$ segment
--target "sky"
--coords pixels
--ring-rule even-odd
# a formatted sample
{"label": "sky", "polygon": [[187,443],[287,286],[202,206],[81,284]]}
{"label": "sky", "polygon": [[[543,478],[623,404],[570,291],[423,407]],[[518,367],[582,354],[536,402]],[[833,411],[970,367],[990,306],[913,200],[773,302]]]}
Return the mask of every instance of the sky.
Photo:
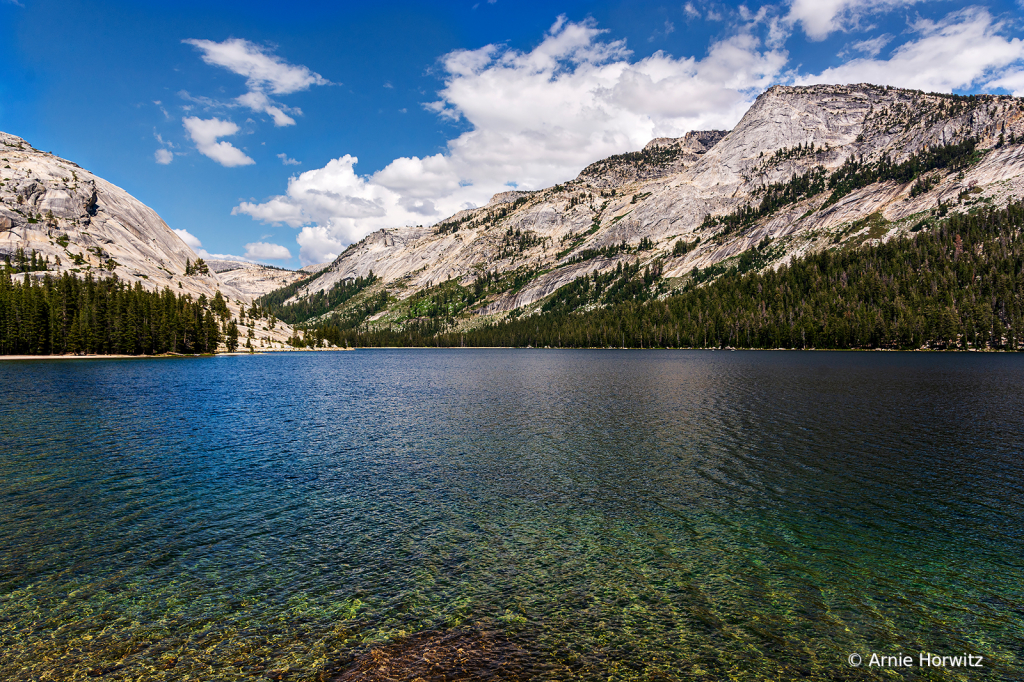
{"label": "sky", "polygon": [[733,128],[759,93],[774,84],[873,83],[938,92],[1024,94],[1024,1],[786,0],[765,3],[614,1],[601,2],[481,0],[435,2],[153,2],[0,0],[0,129],[74,162],[123,188],[154,209],[200,256],[242,258],[288,268],[330,261],[351,243],[378,229],[432,224],[460,210],[482,205],[497,191],[540,189],[573,178],[592,161],[641,148],[654,137],[678,137],[691,130]]}

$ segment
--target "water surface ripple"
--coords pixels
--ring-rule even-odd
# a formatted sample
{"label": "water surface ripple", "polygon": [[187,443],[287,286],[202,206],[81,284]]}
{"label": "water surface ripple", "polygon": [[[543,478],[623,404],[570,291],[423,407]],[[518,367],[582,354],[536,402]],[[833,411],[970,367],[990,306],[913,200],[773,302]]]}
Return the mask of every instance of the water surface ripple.
{"label": "water surface ripple", "polygon": [[[197,359],[0,362],[0,680],[476,679],[1024,680],[1024,357],[1018,355],[640,351],[366,350]],[[920,669],[919,652],[984,655],[981,669]],[[915,668],[849,667],[849,653],[912,654]]]}

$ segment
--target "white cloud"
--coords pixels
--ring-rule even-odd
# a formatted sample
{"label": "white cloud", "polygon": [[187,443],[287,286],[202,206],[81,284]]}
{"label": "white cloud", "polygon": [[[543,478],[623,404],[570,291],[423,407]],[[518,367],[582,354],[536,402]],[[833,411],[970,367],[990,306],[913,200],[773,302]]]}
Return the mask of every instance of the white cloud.
{"label": "white cloud", "polygon": [[925,0],[790,0],[790,9],[786,17],[788,23],[792,24],[800,23],[808,37],[817,41],[823,40],[835,31],[846,31],[859,26],[863,17],[869,14],[883,12],[916,4]]}
{"label": "white cloud", "polygon": [[816,75],[799,76],[795,81],[799,84],[822,83],[852,83],[863,82],[944,92],[967,87],[984,79],[996,84],[1001,78],[1013,80],[1011,75],[1000,76],[1000,71],[1024,59],[1024,41],[999,35],[1004,25],[998,22],[983,8],[973,7],[951,13],[938,22],[920,18],[911,24],[911,30],[919,36],[896,48],[888,59],[857,58]]}
{"label": "white cloud", "polygon": [[229,39],[219,43],[208,40],[187,39],[182,42],[194,46],[203,52],[203,60],[209,64],[223,67],[235,73],[246,77],[249,89],[263,91],[268,89],[275,94],[287,94],[307,89],[311,86],[328,84],[330,82],[306,67],[287,64],[279,57],[268,53],[267,49],[243,39]]}
{"label": "white cloud", "polygon": [[329,226],[304,226],[295,239],[300,247],[300,258],[304,265],[309,265],[333,261],[344,250],[345,244],[340,240],[332,235]]}
{"label": "white cloud", "polygon": [[290,252],[286,247],[275,244],[263,242],[254,242],[245,245],[245,257],[256,260],[286,260],[292,257]]}
{"label": "white cloud", "polygon": [[156,163],[163,165],[169,165],[173,160],[174,153],[171,151],[175,146],[172,142],[164,140],[160,134],[154,130],[154,137],[163,148],[155,151],[154,156]]}
{"label": "white cloud", "polygon": [[649,37],[648,42],[652,42],[660,37],[662,38],[666,37],[675,31],[675,27],[672,21],[665,20],[663,29],[660,31],[657,30]]}
{"label": "white cloud", "polygon": [[200,240],[185,229],[172,229],[182,240],[191,249],[200,257],[206,259],[213,259],[239,261],[250,261],[250,258],[228,254],[218,254],[210,253],[202,248],[202,244]]}
{"label": "white cloud", "polygon": [[374,182],[397,193],[414,198],[426,198],[449,194],[459,188],[459,178],[453,170],[449,159],[440,153],[423,159],[416,157],[395,159],[385,168],[373,175]]}
{"label": "white cloud", "polygon": [[1009,70],[995,79],[985,84],[986,89],[995,89],[997,88],[1007,90],[1017,97],[1024,97],[1024,69],[1018,69],[1016,70]]}
{"label": "white cloud", "polygon": [[307,90],[314,85],[328,85],[329,81],[305,66],[289,64],[263,47],[242,39],[229,39],[219,43],[208,40],[186,39],[184,43],[192,45],[201,51],[203,61],[209,64],[222,67],[246,78],[248,92],[235,99],[237,104],[271,116],[276,127],[294,125],[295,121],[290,114],[301,115],[301,110],[287,107],[271,99],[268,94],[281,95]]}
{"label": "white cloud", "polygon": [[163,105],[162,100],[154,100],[153,104],[158,107],[165,117],[166,120],[171,120],[171,116]]}
{"label": "white cloud", "polygon": [[[304,263],[321,262],[351,242],[379,228],[436,221],[465,207],[484,204],[492,194],[509,188],[538,189],[572,178],[589,163],[613,154],[639,149],[654,137],[679,136],[693,129],[732,128],[761,90],[779,79],[788,57],[784,51],[765,48],[746,26],[734,35],[713,44],[704,58],[676,58],[661,52],[633,62],[624,42],[601,40],[604,32],[591,20],[575,23],[560,17],[535,49],[524,52],[497,45],[451,52],[439,60],[446,78],[438,100],[423,105],[443,118],[467,123],[469,130],[448,142],[446,153],[425,157],[401,157],[371,176],[358,176],[353,169],[356,158],[346,155],[289,180],[287,192],[261,203],[243,202],[232,211],[266,222],[304,227],[298,238]],[[752,21],[764,19],[761,11]]]}
{"label": "white cloud", "polygon": [[228,142],[224,141],[217,142],[217,138],[236,134],[239,130],[238,126],[233,122],[216,118],[206,119],[201,119],[197,117],[188,117],[183,119],[183,124],[196,146],[199,152],[226,167],[234,167],[255,164],[254,160]]}
{"label": "white cloud", "polygon": [[686,2],[683,7],[684,12],[688,19],[695,19],[700,17],[701,15],[700,11],[696,9],[692,2]]}
{"label": "white cloud", "polygon": [[301,162],[289,157],[284,153],[276,154],[277,158],[281,159],[283,165],[301,165]]}
{"label": "white cloud", "polygon": [[296,124],[295,120],[285,112],[288,111],[294,113],[301,114],[301,110],[289,108],[273,102],[265,93],[257,91],[251,91],[237,98],[238,102],[254,111],[261,111],[271,116],[275,126],[282,127]]}
{"label": "white cloud", "polygon": [[[881,50],[893,40],[893,36],[889,34],[883,34],[875,38],[854,42],[849,46],[849,50],[867,55],[869,57],[876,57],[881,51]],[[838,56],[842,57],[848,53],[845,51]]]}
{"label": "white cloud", "polygon": [[324,168],[307,171],[290,179],[286,196],[279,196],[258,205],[244,201],[232,210],[232,215],[245,214],[267,223],[283,223],[293,227],[299,227],[311,222],[332,227],[332,239],[344,239],[347,244],[372,230],[360,229],[365,220],[386,217],[385,198],[393,205],[397,205],[397,197],[387,189],[355,174],[352,168],[358,159],[349,155],[332,160]]}
{"label": "white cloud", "polygon": [[198,253],[202,248],[202,244],[199,239],[184,229],[174,229],[173,231],[180,237],[185,244]]}
{"label": "white cloud", "polygon": [[[186,90],[180,90],[177,94],[181,99],[198,105],[207,109],[224,107],[226,105],[221,101],[206,97],[193,95]],[[191,105],[182,107],[187,110],[192,109]]]}

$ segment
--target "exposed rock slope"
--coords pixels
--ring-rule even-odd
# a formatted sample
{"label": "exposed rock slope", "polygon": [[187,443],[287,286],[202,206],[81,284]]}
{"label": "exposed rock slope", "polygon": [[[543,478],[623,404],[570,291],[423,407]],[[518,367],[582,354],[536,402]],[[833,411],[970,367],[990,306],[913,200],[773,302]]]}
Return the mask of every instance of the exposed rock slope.
{"label": "exposed rock slope", "polygon": [[[186,266],[199,258],[155,212],[122,189],[100,178],[72,162],[34,148],[21,138],[0,131],[0,259],[35,255],[46,264],[46,270],[33,272],[29,276],[40,278],[49,273],[56,275],[69,271],[79,276],[89,273],[101,278],[115,274],[123,281],[152,290],[168,288],[176,293],[213,298],[219,290],[233,313],[252,302],[252,285],[241,277],[237,284],[229,277],[221,277],[212,269],[207,273],[186,275]],[[294,332],[289,326],[279,323],[266,330],[257,322],[253,338],[280,346]],[[241,330],[244,338],[250,329],[243,326]]]}
{"label": "exposed rock slope", "polygon": [[210,269],[222,283],[232,287],[248,297],[254,299],[272,291],[309,276],[310,272],[302,271],[292,271],[254,263],[240,261],[211,259],[206,261]]}
{"label": "exposed rock slope", "polygon": [[[1024,196],[1023,100],[1002,96],[956,97],[865,85],[844,86],[773,87],[761,95],[732,132],[693,132],[677,140],[656,139],[640,152],[612,157],[588,166],[575,180],[539,192],[504,192],[480,209],[463,211],[431,227],[382,230],[370,235],[341,254],[325,273],[297,292],[298,298],[326,290],[347,279],[375,272],[391,295],[403,299],[450,279],[468,287],[486,273],[509,284],[474,304],[471,311],[483,315],[506,312],[535,303],[579,276],[616,267],[620,263],[656,264],[666,277],[678,277],[734,257],[770,238],[770,268],[813,249],[852,247],[907,231],[941,205],[964,211],[980,202],[997,205]],[[976,146],[969,163],[957,169],[937,168],[900,182],[892,180],[857,186],[844,194],[832,190],[847,163],[900,164],[933,148],[965,142]],[[759,208],[764,199],[801,176],[819,178],[815,189],[751,220],[729,225],[729,214]],[[680,239],[689,247],[675,248]]]}
{"label": "exposed rock slope", "polygon": [[0,132],[0,257],[16,254],[20,248],[29,255],[33,250],[50,261],[50,272],[69,271],[102,275],[115,272],[120,279],[132,283],[139,281],[148,289],[165,287],[210,297],[219,289],[225,297],[248,302],[248,297],[224,283],[214,274],[185,276],[186,262],[199,258],[164,222],[156,213],[123,190],[62,158],[34,149],[23,139]]}

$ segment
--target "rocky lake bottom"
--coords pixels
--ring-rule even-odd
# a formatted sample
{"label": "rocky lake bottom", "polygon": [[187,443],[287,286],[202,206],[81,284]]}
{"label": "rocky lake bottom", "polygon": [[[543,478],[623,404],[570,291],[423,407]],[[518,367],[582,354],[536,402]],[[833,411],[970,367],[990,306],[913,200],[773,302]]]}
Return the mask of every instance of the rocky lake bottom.
{"label": "rocky lake bottom", "polygon": [[0,362],[0,680],[678,680],[1020,680],[1024,673],[1024,355],[1004,354],[417,349],[149,360]]}

